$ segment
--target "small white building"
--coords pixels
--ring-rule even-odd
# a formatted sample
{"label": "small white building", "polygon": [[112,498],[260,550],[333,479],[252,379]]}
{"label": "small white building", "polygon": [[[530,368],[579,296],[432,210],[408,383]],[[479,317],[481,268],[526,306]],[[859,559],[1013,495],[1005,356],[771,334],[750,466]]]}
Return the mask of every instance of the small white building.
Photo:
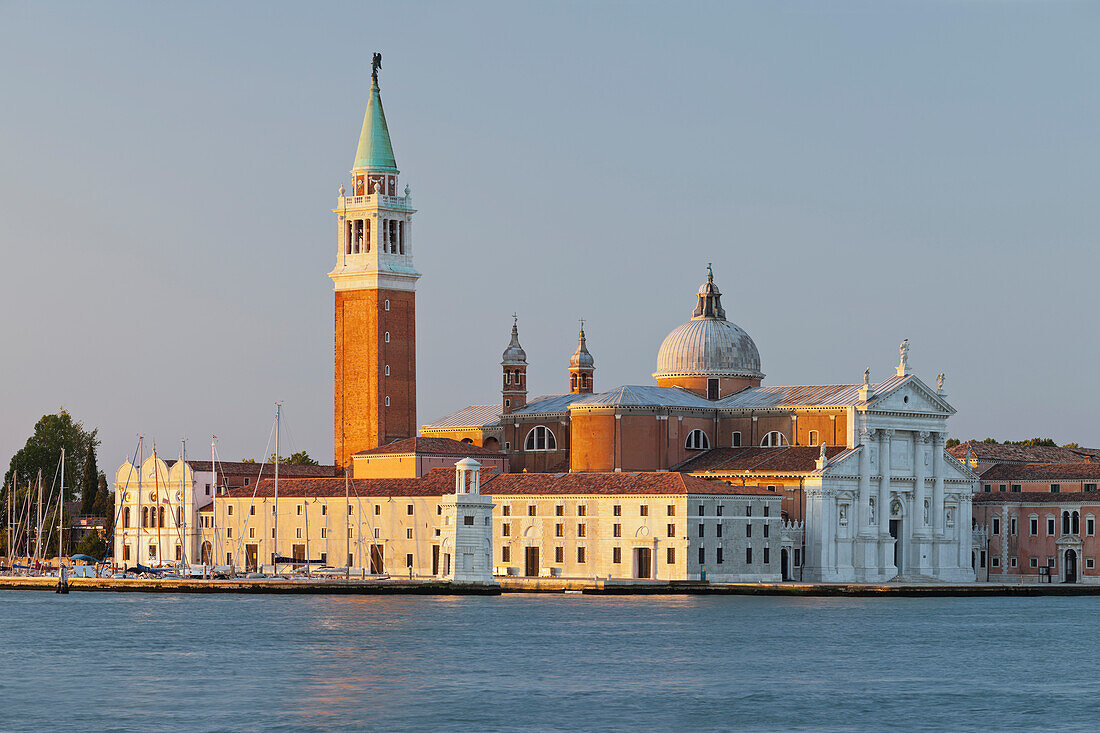
{"label": "small white building", "polygon": [[492,565],[493,551],[493,501],[491,497],[480,494],[480,463],[470,458],[465,458],[455,463],[456,493],[441,497],[444,534],[441,550],[445,559],[443,574],[445,579],[457,582],[478,583],[493,583]]}

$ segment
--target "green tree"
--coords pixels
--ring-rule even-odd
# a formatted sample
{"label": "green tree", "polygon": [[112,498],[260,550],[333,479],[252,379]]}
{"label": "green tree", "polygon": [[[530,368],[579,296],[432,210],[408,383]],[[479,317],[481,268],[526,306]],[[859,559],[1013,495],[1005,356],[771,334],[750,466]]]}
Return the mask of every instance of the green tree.
{"label": "green tree", "polygon": [[945,446],[947,448],[951,448],[960,445],[960,440],[956,438],[950,438],[946,441]]}
{"label": "green tree", "polygon": [[1061,447],[1073,449],[1074,448],[1080,448],[1082,447],[1079,443],[1075,442],[1069,442]]}
{"label": "green tree", "polygon": [[61,410],[57,414],[45,415],[36,423],[33,434],[22,448],[12,458],[4,480],[5,486],[10,486],[13,475],[18,474],[20,483],[30,480],[41,470],[48,491],[54,480],[60,462],[61,450],[65,449],[65,498],[71,500],[75,497],[88,455],[89,445],[93,449],[100,444],[95,429],[89,430],[79,421],[75,421],[67,411]]}
{"label": "green tree", "polygon": [[94,514],[94,505],[98,488],[99,471],[97,466],[95,446],[94,441],[90,441],[88,447],[82,474],[81,487],[81,514],[86,516]]}
{"label": "green tree", "polygon": [[1037,437],[1020,441],[1005,441],[1005,445],[1014,445],[1034,447],[1057,447],[1056,442],[1051,438],[1044,438]]}
{"label": "green tree", "polygon": [[[293,453],[288,456],[283,456],[279,458],[280,465],[318,465],[318,461],[312,458],[305,450]],[[276,457],[274,452],[268,458],[266,462],[270,465],[274,464]],[[254,459],[241,462],[255,463]]]}
{"label": "green tree", "polygon": [[107,549],[106,543],[98,531],[90,531],[83,537],[77,545],[73,554],[84,554],[102,561],[106,553]]}
{"label": "green tree", "polygon": [[98,488],[93,509],[93,516],[102,516],[106,518],[106,528],[108,532],[113,532],[113,523],[115,519],[114,493],[109,490],[106,478],[101,472],[98,478]]}

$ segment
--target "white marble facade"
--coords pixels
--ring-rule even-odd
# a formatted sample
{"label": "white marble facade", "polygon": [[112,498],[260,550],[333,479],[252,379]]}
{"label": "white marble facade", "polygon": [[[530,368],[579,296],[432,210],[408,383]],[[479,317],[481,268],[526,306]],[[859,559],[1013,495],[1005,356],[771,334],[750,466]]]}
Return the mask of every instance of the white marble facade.
{"label": "white marble facade", "polygon": [[895,385],[888,394],[861,394],[861,402],[851,408],[848,450],[829,461],[819,460],[817,470],[806,480],[806,562],[803,579],[814,582],[886,582],[899,576],[948,582],[967,582],[976,579],[971,560],[971,501],[978,477],[945,451],[946,421],[955,411],[946,401],[942,389],[933,390],[905,371],[904,359]]}

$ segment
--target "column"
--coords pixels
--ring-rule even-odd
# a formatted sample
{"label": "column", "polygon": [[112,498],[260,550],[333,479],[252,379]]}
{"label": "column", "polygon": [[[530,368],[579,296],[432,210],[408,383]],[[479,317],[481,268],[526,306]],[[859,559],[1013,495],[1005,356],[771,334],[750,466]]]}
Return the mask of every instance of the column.
{"label": "column", "polygon": [[[972,547],[972,495],[969,491],[959,495],[959,505],[957,521],[957,525],[959,567],[965,570],[969,568]],[[1004,537],[1008,536],[1008,526],[1007,522],[1003,525]],[[1004,508],[1007,513],[1007,505]]]}
{"label": "column", "polygon": [[876,517],[878,521],[878,528],[880,537],[886,537],[889,533],[889,522],[890,512],[889,501],[890,497],[891,459],[890,451],[893,429],[879,430],[880,441],[879,460],[880,481],[879,481]]}
{"label": "column", "polygon": [[871,445],[874,438],[874,431],[864,429],[859,432],[860,443],[862,447],[859,458],[859,503],[857,511],[858,523],[857,532],[862,535],[867,535],[871,533],[871,526],[869,506],[871,497],[871,466],[870,459]]}
{"label": "column", "polygon": [[924,536],[927,532],[925,520],[926,482],[925,447],[929,433],[925,431],[921,431],[915,434],[915,474],[913,534]]}
{"label": "column", "polygon": [[944,481],[942,460],[944,449],[945,434],[941,432],[935,432],[932,436],[932,472],[934,481],[933,500],[933,530],[936,536],[942,537],[944,533]]}

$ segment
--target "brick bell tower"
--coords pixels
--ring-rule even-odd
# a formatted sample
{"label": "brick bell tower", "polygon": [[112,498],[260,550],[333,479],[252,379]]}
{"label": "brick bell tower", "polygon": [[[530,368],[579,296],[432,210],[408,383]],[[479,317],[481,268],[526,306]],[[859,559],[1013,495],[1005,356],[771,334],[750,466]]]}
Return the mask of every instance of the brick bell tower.
{"label": "brick bell tower", "polygon": [[382,55],[376,53],[373,59],[370,93],[353,168],[351,196],[341,186],[335,214],[338,220],[338,250],[335,268],[329,274],[334,284],[334,459],[337,465],[349,466],[352,454],[416,435],[415,286],[420,274],[413,266],[411,235],[412,199],[408,185],[398,194],[398,171],[377,84]]}
{"label": "brick bell tower", "polygon": [[514,321],[509,344],[503,353],[501,365],[503,373],[502,392],[502,414],[507,415],[525,406],[527,393],[526,376],[527,363],[525,351],[520,344],[518,333],[518,316],[513,314]]}

